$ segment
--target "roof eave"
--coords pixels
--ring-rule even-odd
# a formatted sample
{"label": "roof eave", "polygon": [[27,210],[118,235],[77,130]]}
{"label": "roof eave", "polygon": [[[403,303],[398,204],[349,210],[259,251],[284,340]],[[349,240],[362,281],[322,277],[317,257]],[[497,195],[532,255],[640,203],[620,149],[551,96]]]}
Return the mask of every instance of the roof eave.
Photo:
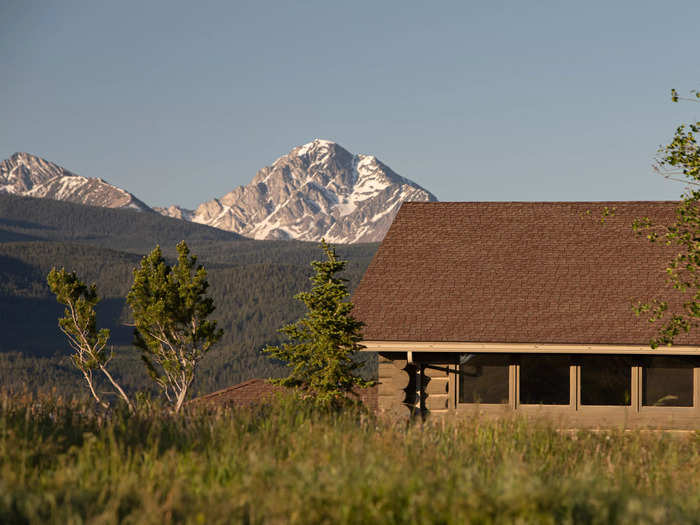
{"label": "roof eave", "polygon": [[664,346],[653,349],[648,345],[602,344],[527,343],[483,342],[442,342],[420,341],[390,341],[366,340],[361,342],[364,352],[412,352],[494,353],[523,354],[527,353],[576,354],[662,355],[700,355],[700,346]]}

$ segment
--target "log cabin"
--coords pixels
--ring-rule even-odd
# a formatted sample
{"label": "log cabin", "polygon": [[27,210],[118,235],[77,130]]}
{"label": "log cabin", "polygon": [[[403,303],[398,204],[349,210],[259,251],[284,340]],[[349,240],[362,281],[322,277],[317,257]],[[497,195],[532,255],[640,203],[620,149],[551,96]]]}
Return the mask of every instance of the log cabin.
{"label": "log cabin", "polygon": [[672,346],[650,347],[661,325],[636,314],[633,305],[655,299],[669,300],[669,312],[682,308],[683,297],[669,285],[666,269],[679,249],[634,233],[632,221],[646,216],[657,224],[671,224],[678,202],[411,202],[403,204],[353,296],[354,315],[363,322],[363,351],[379,353],[378,411],[395,418],[427,415],[445,417],[548,417],[567,428],[594,427],[700,429],[700,335],[692,331],[677,338]]}

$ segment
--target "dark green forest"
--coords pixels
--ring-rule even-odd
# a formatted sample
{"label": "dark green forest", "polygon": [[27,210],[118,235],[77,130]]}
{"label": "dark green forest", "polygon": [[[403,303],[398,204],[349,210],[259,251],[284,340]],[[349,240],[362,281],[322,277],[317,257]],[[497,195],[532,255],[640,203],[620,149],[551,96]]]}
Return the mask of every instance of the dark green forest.
{"label": "dark green forest", "polygon": [[[213,316],[224,330],[223,338],[204,359],[193,389],[195,395],[213,391],[253,377],[280,376],[285,368],[260,353],[261,347],[281,341],[277,329],[303,315],[303,308],[292,296],[310,287],[311,261],[323,258],[318,243],[287,241],[254,241],[233,233],[148,213],[85,206],[63,202],[0,194],[0,381],[4,389],[39,391],[53,390],[68,396],[85,394],[81,378],[68,359],[69,348],[56,323],[62,309],[48,289],[45,276],[53,266],[76,272],[87,283],[96,283],[102,300],[97,309],[99,326],[110,328],[114,347],[114,369],[128,388],[148,391],[152,386],[136,351],[131,345],[132,333],[124,298],[132,283],[132,272],[143,256],[159,243],[166,257],[174,259],[176,243],[183,239],[209,272],[210,291],[217,308]],[[350,290],[356,286],[377,248],[376,244],[337,246],[338,255],[348,260],[346,276]]]}

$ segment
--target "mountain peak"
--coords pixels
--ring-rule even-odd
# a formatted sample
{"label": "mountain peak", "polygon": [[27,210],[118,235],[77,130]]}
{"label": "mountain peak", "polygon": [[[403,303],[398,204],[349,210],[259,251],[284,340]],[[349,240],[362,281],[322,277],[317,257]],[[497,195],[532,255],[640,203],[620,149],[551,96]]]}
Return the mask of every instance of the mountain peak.
{"label": "mountain peak", "polygon": [[[269,166],[262,168],[248,185],[239,187],[220,198],[203,203],[191,214],[191,220],[258,239],[295,239],[318,242],[321,238],[336,243],[376,242],[382,239],[403,201],[436,201],[435,196],[411,181],[400,176],[372,155],[355,155],[331,140],[316,139],[308,143],[296,147]],[[170,216],[181,215],[178,209],[155,210]]]}
{"label": "mountain peak", "polygon": [[7,159],[3,161],[0,165],[5,166],[30,166],[34,167],[38,165],[39,169],[50,170],[57,173],[59,172],[64,173],[72,173],[58,165],[36,155],[25,152],[15,152]]}
{"label": "mountain peak", "polygon": [[36,156],[26,152],[15,152],[7,159],[10,160],[21,160],[38,159],[40,158]]}
{"label": "mountain peak", "polygon": [[335,142],[329,140],[319,139],[315,139],[310,142],[292,149],[288,155],[289,156],[304,157],[312,158],[321,157],[329,154],[332,155],[338,152],[338,151],[347,152],[347,150]]}
{"label": "mountain peak", "polygon": [[27,152],[14,152],[10,157],[10,159],[21,158],[31,158],[40,159],[37,155],[31,154]]}
{"label": "mountain peak", "polygon": [[304,155],[309,151],[315,149],[322,148],[337,147],[339,146],[336,142],[328,140],[322,139],[317,138],[308,143],[297,147],[292,150],[292,153],[296,153],[298,155]]}

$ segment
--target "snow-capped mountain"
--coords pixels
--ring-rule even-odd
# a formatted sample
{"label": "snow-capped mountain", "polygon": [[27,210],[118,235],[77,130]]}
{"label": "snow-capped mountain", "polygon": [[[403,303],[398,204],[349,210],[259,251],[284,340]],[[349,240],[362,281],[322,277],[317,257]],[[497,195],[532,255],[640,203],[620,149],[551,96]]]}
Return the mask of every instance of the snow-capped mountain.
{"label": "snow-capped mountain", "polygon": [[[203,203],[193,211],[176,206],[152,209],[166,216],[204,224],[258,239],[293,239],[317,241],[323,238],[334,243],[376,242],[383,238],[400,206],[404,201],[437,201],[436,197],[422,187],[398,175],[374,156],[353,154],[334,142],[319,139],[294,149],[257,173],[249,185],[238,187],[220,198]],[[152,211],[150,207],[128,192],[101,179],[80,176],[42,158],[26,153],[16,153],[0,163],[0,192],[26,196],[48,198],[95,206]]]}
{"label": "snow-capped mountain", "polygon": [[149,207],[130,193],[99,178],[91,178],[80,176],[42,158],[26,153],[16,153],[0,163],[0,192],[26,196],[48,198],[95,206],[114,208],[130,208],[142,211],[150,211]]}
{"label": "snow-capped mountain", "polygon": [[383,238],[400,206],[404,201],[437,201],[436,197],[422,187],[398,175],[374,156],[352,154],[334,142],[318,139],[297,148],[259,171],[250,184],[238,187],[222,197],[203,203],[195,210],[188,210],[175,206],[154,209],[165,215],[205,224],[257,239],[293,239],[317,241],[323,238],[334,243],[376,242]]}

